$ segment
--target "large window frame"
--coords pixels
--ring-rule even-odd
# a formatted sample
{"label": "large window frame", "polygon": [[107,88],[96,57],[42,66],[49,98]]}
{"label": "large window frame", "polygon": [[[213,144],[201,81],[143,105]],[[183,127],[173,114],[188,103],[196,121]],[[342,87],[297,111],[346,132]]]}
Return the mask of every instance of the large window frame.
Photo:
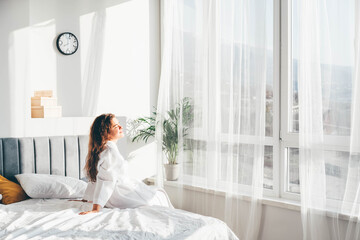
{"label": "large window frame", "polygon": [[[291,107],[292,67],[292,0],[273,0],[273,85],[273,137],[265,136],[265,145],[273,147],[273,190],[264,188],[264,192],[263,196],[278,199],[300,201],[300,194],[288,192],[287,187],[289,174],[288,173],[288,163],[287,148],[299,148],[299,134],[290,131],[289,117],[291,113],[290,108]],[[348,151],[350,143],[350,137],[346,136],[325,136],[324,141],[324,150],[341,151]],[[249,144],[253,143],[251,136],[242,136],[238,143]],[[163,25],[161,24],[161,50],[163,49]],[[163,9],[164,0],[161,0],[161,22],[163,22]],[[226,134],[222,134],[222,138],[227,139]],[[197,176],[191,176],[199,180]],[[243,186],[246,192],[247,186]],[[215,173],[217,169],[212,169]],[[192,179],[188,179],[190,183]]]}
{"label": "large window frame", "polygon": [[[299,134],[290,131],[290,127],[292,99],[291,93],[292,85],[292,0],[281,0],[281,35],[281,47],[280,51],[281,59],[280,68],[281,73],[280,82],[281,88],[280,125],[280,137],[279,139],[280,143],[279,156],[281,165],[280,168],[280,186],[279,197],[282,198],[300,201],[300,194],[286,191],[287,187],[289,174],[288,171],[288,163],[287,148],[299,148]],[[339,151],[348,152],[350,144],[350,136],[335,136],[325,135],[323,149],[326,151]]]}

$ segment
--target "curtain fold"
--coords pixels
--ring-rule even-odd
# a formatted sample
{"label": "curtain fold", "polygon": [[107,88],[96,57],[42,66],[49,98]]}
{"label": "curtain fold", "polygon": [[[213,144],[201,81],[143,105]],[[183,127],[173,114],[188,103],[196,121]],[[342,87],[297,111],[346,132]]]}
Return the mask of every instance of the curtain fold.
{"label": "curtain fold", "polygon": [[106,23],[106,9],[102,9],[94,13],[92,21],[92,26],[90,38],[90,42],[87,51],[85,66],[83,75],[84,89],[82,93],[82,106],[83,116],[95,116],[97,113],[99,95],[100,91],[101,76],[104,48],[105,31]]}
{"label": "curtain fold", "polygon": [[[299,26],[299,71],[298,75],[299,89],[299,146],[300,152],[299,165],[302,221],[304,238],[315,239],[329,239],[328,231],[317,231],[318,227],[319,229],[328,228],[325,214],[318,210],[326,209],[326,192],[325,165],[322,147],[323,141],[323,112],[321,66],[321,55],[320,22],[321,14],[320,9],[322,0],[316,1],[300,1],[299,12],[300,19]],[[330,51],[328,49],[323,51]]]}
{"label": "curtain fold", "polygon": [[257,239],[261,220],[261,200],[263,196],[264,176],[264,155],[266,150],[271,152],[272,148],[265,145],[266,127],[272,129],[271,124],[267,124],[267,115],[271,115],[271,102],[269,90],[272,83],[272,64],[269,68],[268,59],[272,59],[272,31],[269,35],[269,24],[272,30],[272,1],[261,0],[229,1],[211,0],[168,0],[163,2],[163,39],[162,66],[156,121],[156,138],[158,145],[158,167],[157,184],[162,186],[165,175],[163,165],[169,163],[168,142],[172,126],[178,133],[173,140],[177,145],[178,154],[176,160],[180,169],[180,175],[177,181],[176,200],[175,206],[198,213],[217,217],[225,221],[241,239]]}
{"label": "curtain fold", "polygon": [[349,216],[349,222],[347,227],[345,239],[347,240],[360,238],[360,125],[357,123],[360,123],[360,47],[360,2],[356,0],[355,5],[355,39],[354,43],[355,53],[354,78],[353,82],[352,103],[352,123],[350,141],[350,151],[348,169],[348,175],[346,183],[346,187],[342,206],[341,213],[345,214]]}
{"label": "curtain fold", "polygon": [[[302,0],[293,2],[293,8],[299,24],[298,47],[298,73],[297,77],[298,85],[299,113],[299,162],[301,207],[303,231],[303,239],[319,240],[336,239],[359,239],[359,203],[360,163],[359,152],[360,144],[358,140],[360,136],[359,125],[360,118],[359,111],[359,35],[359,1],[319,0]],[[352,46],[352,35],[355,31],[355,50]],[[351,59],[354,51],[356,59]],[[343,49],[341,43],[347,43]],[[355,13],[351,12],[355,5]],[[352,76],[345,74],[353,72]]]}

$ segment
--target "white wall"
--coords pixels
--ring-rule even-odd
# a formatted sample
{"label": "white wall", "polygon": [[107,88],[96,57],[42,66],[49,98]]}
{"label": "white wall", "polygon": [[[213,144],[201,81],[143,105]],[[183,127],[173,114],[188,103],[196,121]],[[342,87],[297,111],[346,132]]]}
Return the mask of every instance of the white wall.
{"label": "white wall", "polygon": [[[250,206],[249,202],[240,200],[233,204],[231,213],[227,212],[227,216],[231,216],[231,222],[225,220],[225,202],[227,201],[224,196],[196,191],[188,189],[180,189],[172,184],[166,184],[165,188],[174,206],[174,207],[201,214],[218,218],[226,222],[228,226],[232,229],[237,236],[240,236],[247,223]],[[267,205],[263,205],[262,213],[262,217],[260,229],[259,240],[302,240],[302,230],[300,212],[292,210],[275,207]]]}
{"label": "white wall", "polygon": [[[111,112],[119,116],[124,116],[129,120],[150,114],[157,102],[160,73],[160,0],[0,0],[0,28],[2,35],[0,39],[0,137],[16,137],[87,134],[93,117],[102,113]],[[131,174],[140,179],[155,175],[155,148],[142,143],[132,144],[128,138],[127,150]],[[58,105],[62,106],[64,119],[31,119],[31,98],[33,90],[52,89],[58,99]],[[68,56],[61,55],[56,48],[56,37],[63,32],[73,32],[79,40],[79,49],[74,55]]]}
{"label": "white wall", "polygon": [[[227,212],[226,215],[231,216],[230,220],[225,219],[225,202],[230,201],[220,194],[208,193],[190,188],[179,188],[175,182],[165,182],[165,189],[169,196],[174,207],[204,215],[215,217],[226,222],[238,237],[246,226],[246,223],[250,205],[248,201],[238,200],[232,202],[232,206],[231,213]],[[262,208],[262,216],[259,235],[259,240],[299,240],[303,239],[300,208],[296,206],[275,202],[271,204],[265,202],[271,202],[269,201],[264,201]],[[339,235],[339,239],[345,239],[347,221],[345,221],[340,219],[336,224],[338,224],[340,229]],[[328,221],[328,226],[333,226],[333,220],[329,216]]]}
{"label": "white wall", "polygon": [[[106,112],[111,112],[131,119],[141,116],[150,114],[152,107],[156,105],[160,71],[160,39],[159,0],[1,0],[0,5],[0,29],[2,33],[0,40],[0,137],[18,137],[25,136],[26,128],[32,125],[28,121],[37,121],[30,118],[30,99],[34,90],[47,89],[53,89],[58,99],[58,104],[63,106],[63,117],[73,117],[92,116]],[[79,38],[79,49],[74,55],[68,56],[61,55],[56,48],[55,41],[59,33],[66,31],[74,33]],[[105,14],[106,21],[103,25],[101,34],[91,34],[97,23],[93,16],[100,13]],[[92,92],[86,99],[84,94]],[[99,54],[98,49],[104,49]]]}

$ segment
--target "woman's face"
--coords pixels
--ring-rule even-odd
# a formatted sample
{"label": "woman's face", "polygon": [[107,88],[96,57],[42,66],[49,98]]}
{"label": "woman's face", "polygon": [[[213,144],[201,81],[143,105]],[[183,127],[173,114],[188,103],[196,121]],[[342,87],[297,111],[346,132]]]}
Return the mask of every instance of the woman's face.
{"label": "woman's face", "polygon": [[112,141],[115,140],[117,140],[123,137],[124,137],[123,129],[119,124],[118,120],[116,118],[112,118],[111,121],[111,125],[110,130],[108,135],[108,139]]}

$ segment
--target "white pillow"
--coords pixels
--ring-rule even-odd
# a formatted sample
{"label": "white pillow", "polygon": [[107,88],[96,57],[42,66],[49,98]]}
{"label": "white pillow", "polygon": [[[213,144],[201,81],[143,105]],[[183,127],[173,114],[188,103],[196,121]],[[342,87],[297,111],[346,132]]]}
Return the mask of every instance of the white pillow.
{"label": "white pillow", "polygon": [[79,198],[83,197],[87,185],[84,181],[70,177],[61,176],[57,175],[39,174],[28,173],[26,174],[22,174],[14,175],[17,179],[21,186],[29,197],[34,198]]}

